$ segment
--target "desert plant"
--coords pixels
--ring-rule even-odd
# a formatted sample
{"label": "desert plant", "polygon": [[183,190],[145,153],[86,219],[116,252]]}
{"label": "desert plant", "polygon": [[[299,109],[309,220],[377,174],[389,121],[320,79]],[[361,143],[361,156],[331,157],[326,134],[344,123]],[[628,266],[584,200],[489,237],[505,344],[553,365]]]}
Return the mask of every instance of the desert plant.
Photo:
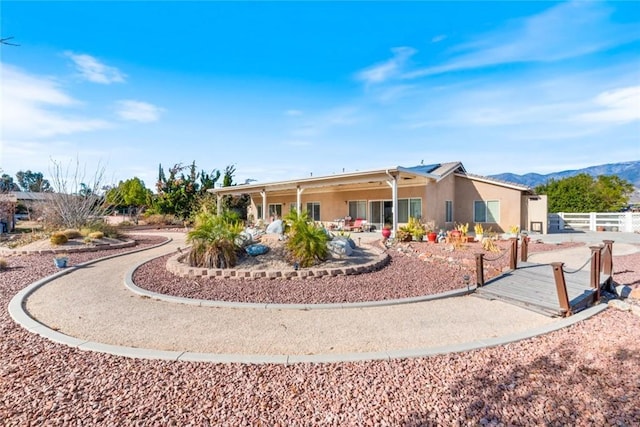
{"label": "desert plant", "polygon": [[82,237],[80,230],[76,229],[67,229],[61,232],[68,238],[66,239],[74,239]]}
{"label": "desert plant", "polygon": [[412,238],[411,230],[407,225],[399,227],[395,234],[395,237],[397,241],[404,241],[402,242],[410,241]]}
{"label": "desert plant", "polygon": [[421,241],[426,233],[424,226],[418,218],[413,217],[409,217],[409,220],[407,225],[409,229],[410,233],[415,240]]}
{"label": "desert plant", "polygon": [[509,226],[509,233],[514,235],[517,234],[518,234],[520,227],[517,225],[513,225]]}
{"label": "desert plant", "polygon": [[474,231],[476,235],[481,235],[485,232],[484,231],[482,224],[478,224],[480,223],[474,225]]}
{"label": "desert plant", "polygon": [[88,236],[86,236],[93,240],[94,239],[100,239],[104,238],[104,233],[101,231],[96,231],[89,233]]}
{"label": "desert plant", "polygon": [[118,227],[109,224],[103,221],[95,221],[87,224],[87,225],[82,231],[82,235],[88,235],[94,232],[103,232],[103,237],[107,237],[117,239],[122,237],[122,234]]}
{"label": "desert plant", "polygon": [[196,216],[196,220],[194,228],[187,235],[187,242],[192,245],[188,259],[190,265],[205,268],[230,268],[235,266],[237,261],[237,252],[239,248],[237,244],[238,238],[243,230],[243,226],[237,215],[229,212],[226,212],[221,215],[215,215],[206,212],[202,212]]}
{"label": "desert plant", "polygon": [[460,231],[460,232],[463,237],[467,235],[468,231],[469,224],[467,223],[463,224],[457,224],[455,227],[456,230]]}
{"label": "desert plant", "polygon": [[50,240],[51,244],[56,245],[60,245],[64,244],[68,242],[68,237],[62,232],[56,232],[51,235]]}
{"label": "desert plant", "polygon": [[286,242],[286,247],[294,261],[301,267],[308,267],[313,265],[318,262],[326,260],[329,251],[327,245],[329,237],[323,227],[316,226],[310,219],[306,211],[299,213],[294,209],[285,217],[285,221],[289,224],[288,238]]}

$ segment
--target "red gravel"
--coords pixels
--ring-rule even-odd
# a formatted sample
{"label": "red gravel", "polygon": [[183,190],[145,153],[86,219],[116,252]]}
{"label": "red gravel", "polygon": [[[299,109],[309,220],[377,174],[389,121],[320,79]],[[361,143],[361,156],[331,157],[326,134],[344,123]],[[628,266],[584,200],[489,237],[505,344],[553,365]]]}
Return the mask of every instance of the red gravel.
{"label": "red gravel", "polygon": [[[483,251],[480,243],[473,243],[454,251],[445,250],[448,245],[424,243],[403,244],[388,249],[391,260],[387,266],[375,273],[347,276],[326,276],[309,279],[255,279],[249,280],[227,279],[214,279],[206,277],[181,277],[166,271],[165,264],[170,255],[151,261],[141,266],[134,274],[133,279],[137,286],[158,293],[188,298],[240,302],[307,304],[356,302],[388,300],[436,294],[465,287],[463,277],[468,274],[472,282],[475,277],[475,252],[485,253],[485,280],[497,276],[508,264],[508,242],[497,242],[504,252],[500,254]],[[580,243],[566,243],[561,245],[549,244],[531,244],[530,253],[576,246]]]}
{"label": "red gravel", "polygon": [[[53,271],[50,255],[10,258],[11,270],[0,272],[0,355],[0,424],[11,426],[42,425],[225,425],[233,426],[275,425],[390,425],[394,426],[441,425],[548,425],[552,426],[639,425],[640,418],[640,317],[611,309],[598,316],[566,329],[517,343],[494,348],[428,358],[353,363],[274,365],[218,364],[140,360],[82,351],[54,343],[30,333],[13,323],[6,309],[9,300],[22,288]],[[640,280],[640,256],[617,263],[634,282]]]}

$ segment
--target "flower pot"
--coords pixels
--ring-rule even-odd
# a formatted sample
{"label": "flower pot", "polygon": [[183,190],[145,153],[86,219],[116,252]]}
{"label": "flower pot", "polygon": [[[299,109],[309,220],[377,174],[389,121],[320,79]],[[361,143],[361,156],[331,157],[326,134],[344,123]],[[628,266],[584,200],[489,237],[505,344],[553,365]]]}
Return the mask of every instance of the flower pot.
{"label": "flower pot", "polygon": [[383,237],[383,238],[388,239],[391,235],[391,230],[387,228],[383,228],[381,232]]}
{"label": "flower pot", "polygon": [[433,232],[429,232],[427,235],[428,241],[431,242],[435,243],[437,238],[437,233]]}
{"label": "flower pot", "polygon": [[54,265],[58,268],[66,268],[67,266],[68,259],[66,258],[54,258]]}
{"label": "flower pot", "polygon": [[475,238],[477,242],[482,242],[483,236],[483,234],[476,234]]}

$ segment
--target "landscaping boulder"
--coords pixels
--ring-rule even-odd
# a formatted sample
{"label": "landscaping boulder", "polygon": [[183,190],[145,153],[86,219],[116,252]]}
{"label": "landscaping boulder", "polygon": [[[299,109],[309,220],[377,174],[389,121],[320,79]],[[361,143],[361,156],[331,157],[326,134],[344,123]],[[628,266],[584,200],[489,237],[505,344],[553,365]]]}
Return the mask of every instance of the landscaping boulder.
{"label": "landscaping boulder", "polygon": [[351,256],[353,253],[353,249],[349,243],[347,239],[335,239],[328,242],[328,246],[331,253],[340,256]]}
{"label": "landscaping boulder", "polygon": [[273,221],[268,225],[266,229],[266,233],[271,234],[283,234],[284,231],[282,219],[278,219]]}
{"label": "landscaping boulder", "polygon": [[252,256],[256,256],[265,254],[269,251],[269,247],[265,245],[261,244],[253,244],[246,247],[245,250],[248,254]]}

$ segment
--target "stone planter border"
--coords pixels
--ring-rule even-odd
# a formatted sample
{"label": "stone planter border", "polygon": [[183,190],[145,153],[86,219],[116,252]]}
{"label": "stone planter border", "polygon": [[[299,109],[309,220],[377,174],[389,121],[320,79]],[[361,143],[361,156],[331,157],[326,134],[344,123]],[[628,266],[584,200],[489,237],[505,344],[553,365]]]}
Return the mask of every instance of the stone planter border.
{"label": "stone planter border", "polygon": [[212,269],[193,267],[187,265],[181,262],[189,254],[179,253],[169,258],[166,263],[166,267],[169,272],[181,277],[209,277],[215,279],[237,279],[241,280],[270,279],[304,279],[319,278],[325,276],[354,275],[368,273],[376,271],[387,265],[390,259],[389,255],[381,249],[374,247],[370,247],[377,255],[377,259],[363,264],[357,264],[337,267],[333,266],[321,266],[313,268],[278,270],[251,270],[238,268],[234,269]]}

